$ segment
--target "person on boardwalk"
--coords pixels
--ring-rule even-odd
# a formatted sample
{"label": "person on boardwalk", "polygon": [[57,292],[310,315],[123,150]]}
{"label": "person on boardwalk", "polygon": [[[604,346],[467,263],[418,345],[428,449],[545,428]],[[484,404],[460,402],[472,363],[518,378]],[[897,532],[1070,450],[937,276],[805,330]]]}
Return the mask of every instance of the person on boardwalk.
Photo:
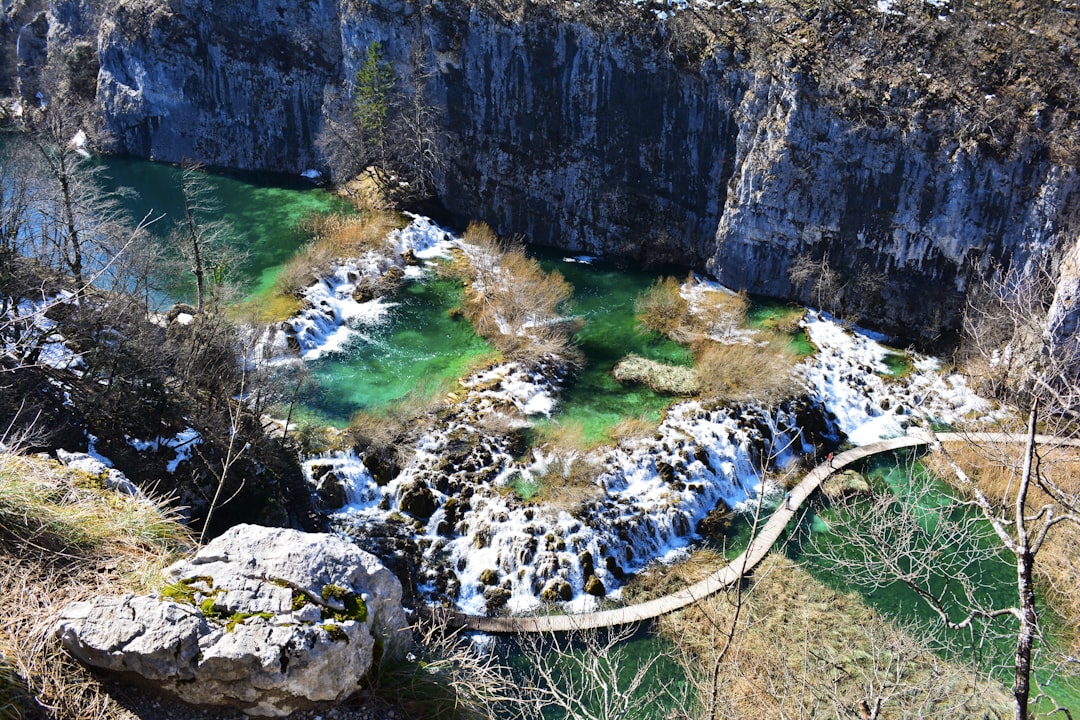
{"label": "person on boardwalk", "polygon": [[791,493],[790,491],[785,494],[784,503],[784,508],[787,510],[791,510]]}
{"label": "person on boardwalk", "polygon": [[827,460],[829,468],[833,468],[833,460],[834,456],[832,452],[830,452],[827,456]]}

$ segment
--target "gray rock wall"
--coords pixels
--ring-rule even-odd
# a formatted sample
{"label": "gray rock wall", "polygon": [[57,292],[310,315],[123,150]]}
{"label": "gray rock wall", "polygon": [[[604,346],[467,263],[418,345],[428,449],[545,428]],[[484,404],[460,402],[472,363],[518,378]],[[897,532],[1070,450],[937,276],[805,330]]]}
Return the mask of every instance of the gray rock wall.
{"label": "gray rock wall", "polygon": [[341,52],[337,5],[334,0],[249,0],[223,3],[210,0],[178,0],[168,3],[128,3],[104,15],[99,25],[100,70],[97,96],[117,151],[169,161],[193,159],[217,166],[296,172],[318,163],[313,142],[320,123],[324,86],[340,74]]}
{"label": "gray rock wall", "polygon": [[996,263],[1043,264],[1074,238],[1080,179],[1075,168],[1056,166],[1039,146],[1017,147],[1004,159],[958,143],[947,129],[880,127],[843,120],[822,101],[814,82],[783,62],[754,67],[721,52],[693,68],[668,53],[664,26],[590,27],[547,5],[521,3],[513,14],[457,0],[250,0],[240,3],[174,0],[170,4],[126,3],[99,21],[99,101],[117,150],[172,161],[189,156],[216,165],[295,172],[325,162],[314,146],[330,93],[355,74],[369,42],[379,40],[400,79],[428,71],[428,91],[441,123],[444,167],[436,179],[440,198],[454,215],[487,221],[502,233],[568,249],[708,270],[731,287],[825,304],[809,285],[793,285],[788,270],[800,255],[829,264],[840,280],[828,300],[865,323],[931,342],[954,323],[968,283]]}

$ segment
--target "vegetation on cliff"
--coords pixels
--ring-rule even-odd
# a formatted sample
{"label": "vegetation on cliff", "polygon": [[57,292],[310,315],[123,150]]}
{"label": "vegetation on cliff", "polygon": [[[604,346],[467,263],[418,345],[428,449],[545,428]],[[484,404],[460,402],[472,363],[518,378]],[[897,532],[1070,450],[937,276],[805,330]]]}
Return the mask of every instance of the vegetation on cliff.
{"label": "vegetation on cliff", "polygon": [[1066,166],[1080,163],[1080,147],[1075,130],[1080,119],[1080,7],[1068,0],[999,2],[906,0],[768,0],[746,3],[591,0],[587,2],[476,0],[471,3],[514,22],[552,12],[567,15],[599,31],[650,34],[657,50],[689,70],[699,70],[705,62],[718,62],[721,68],[746,68],[773,73],[780,65],[809,77],[823,100],[844,117],[869,126],[893,126],[905,131],[935,131],[962,144],[974,143],[998,155],[1010,155],[1032,141],[1042,144]]}
{"label": "vegetation on cliff", "polygon": [[104,478],[59,466],[57,462],[3,452],[0,456],[0,603],[3,609],[0,627],[0,717],[24,720],[51,717],[75,720],[120,716],[121,707],[89,672],[66,654],[51,633],[60,609],[69,602],[101,594],[115,594],[156,589],[162,581],[160,571],[193,545],[193,541],[181,519],[166,500],[120,494],[105,488]]}

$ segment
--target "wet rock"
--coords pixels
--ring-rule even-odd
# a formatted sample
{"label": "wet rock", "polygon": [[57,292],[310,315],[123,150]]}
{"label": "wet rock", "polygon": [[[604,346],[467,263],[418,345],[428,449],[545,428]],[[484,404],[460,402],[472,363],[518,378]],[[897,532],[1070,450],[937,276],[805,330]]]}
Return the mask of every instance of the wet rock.
{"label": "wet rock", "polygon": [[605,558],[605,568],[620,582],[624,581],[626,577],[626,574],[624,570],[618,563],[614,557],[610,556]]}
{"label": "wet rock", "polygon": [[674,467],[670,463],[663,461],[656,461],[656,469],[658,474],[663,481],[670,484],[675,482],[676,478],[676,472]]}
{"label": "wet rock", "polygon": [[697,533],[704,538],[722,538],[730,532],[734,516],[729,507],[722,501],[699,522],[696,528]]}
{"label": "wet rock", "polygon": [[428,520],[434,512],[437,506],[434,494],[426,484],[416,482],[402,489],[399,501],[399,506],[402,511],[420,519]]}
{"label": "wet rock", "polygon": [[480,575],[480,583],[486,586],[494,586],[498,584],[499,580],[499,574],[497,570],[489,568],[483,571]]}
{"label": "wet rock", "polygon": [[485,606],[489,614],[493,614],[505,607],[511,596],[511,590],[501,587],[490,587],[485,589],[483,595],[485,602]]}
{"label": "wet rock", "polygon": [[593,558],[591,553],[587,551],[580,553],[578,560],[581,568],[582,576],[587,577],[593,575],[595,570]]}
{"label": "wet rock", "polygon": [[[316,477],[315,492],[321,509],[328,511],[336,510],[342,508],[348,501],[346,490],[339,476],[334,472],[324,473]],[[315,467],[311,471],[315,474]]]}
{"label": "wet rock", "polygon": [[585,592],[596,597],[604,597],[606,594],[606,589],[602,581],[595,575],[590,575],[585,582],[584,589]]}

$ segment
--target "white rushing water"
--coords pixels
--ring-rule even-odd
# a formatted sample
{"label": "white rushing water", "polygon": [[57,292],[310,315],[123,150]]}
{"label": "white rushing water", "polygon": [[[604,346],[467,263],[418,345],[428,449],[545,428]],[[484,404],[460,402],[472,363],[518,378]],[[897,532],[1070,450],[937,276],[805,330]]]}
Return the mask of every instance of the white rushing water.
{"label": "white rushing water", "polygon": [[[939,360],[910,355],[911,371],[891,378],[884,358],[895,352],[869,334],[856,332],[821,314],[809,312],[803,321],[808,337],[818,350],[798,368],[806,388],[806,398],[768,411],[751,406],[709,407],[691,399],[671,406],[655,433],[594,452],[537,450],[520,457],[518,431],[533,419],[556,413],[561,379],[555,363],[532,368],[508,361],[464,378],[450,408],[403,453],[398,474],[381,486],[354,451],[308,459],[303,466],[313,486],[329,476],[344,486],[349,501],[334,515],[337,526],[407,564],[426,599],[472,613],[532,611],[545,602],[559,601],[570,612],[594,609],[602,596],[617,597],[625,576],[654,561],[677,556],[696,538],[698,525],[713,509],[753,507],[755,502],[774,502],[779,492],[768,476],[793,466],[800,457],[817,453],[812,440],[825,437],[860,444],[904,433],[910,424],[928,419],[948,423],[988,416],[995,409],[970,391],[959,376],[943,372]],[[359,275],[384,273],[387,261],[371,257],[344,265],[309,296],[323,309],[296,327],[306,358],[333,348],[335,333],[369,310],[350,309],[352,287]],[[455,239],[423,218],[415,219],[398,243],[417,252],[443,252]],[[754,332],[720,323],[708,331],[717,341],[754,343]],[[710,292],[730,292],[700,279],[682,289],[692,306]],[[541,499],[523,499],[540,486],[548,489]]]}
{"label": "white rushing water", "polygon": [[[362,257],[342,259],[330,275],[321,278],[302,292],[306,308],[287,322],[291,336],[302,359],[313,360],[327,353],[339,351],[355,333],[362,333],[364,327],[379,323],[392,305],[379,297],[362,302],[353,296],[362,283],[376,281],[392,268],[401,268],[405,278],[416,277],[422,270],[407,266],[405,257],[408,252],[420,261],[446,255],[458,241],[427,217],[412,215],[410,223],[404,228],[391,231],[380,249],[366,252]],[[286,347],[286,336],[280,334],[265,343],[280,355]]]}

